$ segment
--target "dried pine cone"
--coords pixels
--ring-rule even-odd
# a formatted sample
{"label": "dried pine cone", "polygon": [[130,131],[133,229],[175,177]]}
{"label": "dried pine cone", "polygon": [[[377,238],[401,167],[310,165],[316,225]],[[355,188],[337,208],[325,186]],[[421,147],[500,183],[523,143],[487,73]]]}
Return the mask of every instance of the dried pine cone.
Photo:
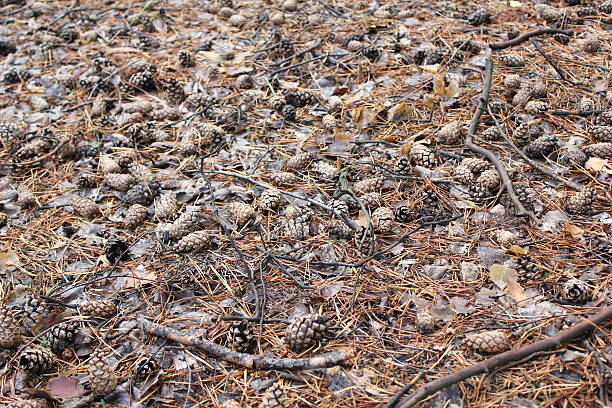
{"label": "dried pine cone", "polygon": [[184,89],[182,84],[175,78],[162,78],[160,81],[162,88],[166,93],[166,98],[170,104],[178,105],[182,103],[187,97]]}
{"label": "dried pine cone", "polygon": [[534,100],[535,101],[530,101],[526,103],[525,107],[525,111],[529,114],[534,115],[538,115],[543,113],[547,111],[548,109],[548,105],[546,102]]}
{"label": "dried pine cone", "polygon": [[607,1],[603,1],[599,6],[599,10],[603,13],[608,14],[612,14],[612,0],[605,0]]}
{"label": "dried pine cone", "polygon": [[508,248],[513,245],[517,243],[518,238],[513,232],[501,229],[494,231],[491,238],[501,246],[505,248]]}
{"label": "dried pine cone", "polygon": [[331,130],[332,130],[337,127],[337,121],[334,116],[330,114],[325,114],[327,115],[324,115],[321,122],[326,129]]}
{"label": "dried pine cone", "polygon": [[598,37],[590,37],[585,39],[581,42],[581,46],[583,50],[584,51],[590,53],[597,53],[601,48],[601,43]]}
{"label": "dried pine cone", "polygon": [[437,163],[434,154],[426,145],[419,143],[412,146],[409,153],[409,158],[413,164],[429,168],[435,167]]}
{"label": "dried pine cone", "polygon": [[259,408],[287,408],[291,405],[287,398],[286,394],[281,383],[280,382],[276,382],[266,390]]}
{"label": "dried pine cone", "polygon": [[464,343],[467,347],[477,352],[491,354],[495,354],[500,353],[509,349],[510,345],[509,339],[505,333],[500,331],[488,331],[466,336]]}
{"label": "dried pine cone", "polygon": [[175,244],[173,248],[176,252],[191,253],[199,252],[205,250],[209,248],[211,243],[210,234],[208,231],[197,231],[188,234],[182,238]]}
{"label": "dried pine cone", "polygon": [[300,89],[294,89],[286,94],[285,99],[287,103],[297,108],[317,104],[317,98],[314,93],[310,90]]}
{"label": "dried pine cone", "polygon": [[497,141],[503,139],[502,134],[497,127],[493,126],[483,131],[481,135],[484,140],[491,141]]}
{"label": "dried pine cone", "polygon": [[155,217],[161,220],[173,218],[177,212],[179,208],[179,206],[176,198],[176,194],[172,192],[168,192],[160,196],[155,202]]}
{"label": "dried pine cone", "polygon": [[25,329],[31,331],[32,328],[38,324],[47,316],[48,311],[48,305],[43,299],[36,297],[28,295],[25,299],[23,306],[22,305],[23,317],[22,324]]}
{"label": "dried pine cone", "polygon": [[436,134],[436,139],[439,143],[448,144],[453,144],[458,143],[462,139],[463,133],[464,124],[460,121],[452,121],[441,128]]}
{"label": "dried pine cone", "polygon": [[590,132],[591,136],[600,142],[612,142],[612,126],[595,126],[591,127]]}
{"label": "dried pine cone", "polygon": [[105,353],[100,350],[95,350],[92,355],[89,362],[88,374],[92,393],[99,395],[105,395],[115,390],[117,386],[117,377],[112,367],[108,363]]}
{"label": "dried pine cone", "polygon": [[467,185],[475,180],[474,173],[467,166],[459,165],[453,169],[453,175],[456,181],[462,184]]}
{"label": "dried pine cone", "polygon": [[359,198],[365,207],[371,210],[375,209],[382,206],[383,204],[383,200],[381,194],[376,192],[370,192],[372,193],[367,193],[360,196]]}
{"label": "dried pine cone", "polygon": [[572,150],[574,151],[569,151],[561,155],[559,159],[559,163],[567,167],[574,168],[578,168],[583,167],[588,159],[587,155],[583,151],[579,150]]}
{"label": "dried pine cone", "polygon": [[2,212],[0,212],[0,227],[7,225],[8,221],[8,216],[6,213]]}
{"label": "dried pine cone", "polygon": [[469,15],[467,19],[470,24],[476,26],[487,24],[491,23],[491,14],[486,8],[482,7],[478,7],[473,13]]}
{"label": "dried pine cone", "polygon": [[418,331],[422,334],[427,334],[433,332],[435,325],[435,321],[433,317],[428,308],[424,307],[417,308],[415,320],[415,325]]}
{"label": "dried pine cone", "polygon": [[230,326],[228,334],[228,340],[234,350],[241,352],[246,352],[250,350],[254,345],[254,340],[251,326],[248,321],[244,320],[245,321],[235,322]]}
{"label": "dried pine cone", "polygon": [[306,314],[295,319],[287,328],[285,332],[285,340],[291,350],[295,352],[302,352],[325,341],[327,338],[331,337],[332,332],[328,324],[330,318],[316,314]]}
{"label": "dried pine cone", "polygon": [[544,135],[533,141],[527,144],[524,149],[525,154],[529,157],[534,158],[543,158],[549,155],[554,151],[557,146],[558,139],[553,135]]}
{"label": "dried pine cone", "polygon": [[149,206],[153,202],[154,198],[158,193],[159,189],[159,185],[155,182],[140,182],[126,192],[123,199],[124,203],[130,206],[135,204],[139,204],[145,206]]}
{"label": "dried pine cone", "polygon": [[393,212],[390,208],[386,207],[380,207],[375,210],[372,214],[371,219],[374,230],[379,233],[389,233],[393,230],[394,224],[394,216]]}
{"label": "dried pine cone", "polygon": [[503,54],[498,57],[500,61],[504,62],[506,66],[513,67],[523,67],[525,64],[525,58],[520,55],[507,53],[509,54]]}
{"label": "dried pine cone", "polygon": [[411,166],[410,158],[406,157],[399,157],[396,162],[396,163],[394,167],[394,172],[399,175],[402,176],[406,176],[410,175],[412,167]]}
{"label": "dried pine cone", "polygon": [[39,373],[43,373],[49,371],[55,364],[55,358],[50,350],[39,345],[33,344],[22,350],[19,359],[19,364],[20,368],[28,372]]}
{"label": "dried pine cone", "polygon": [[111,173],[105,175],[104,180],[107,185],[116,190],[121,191],[125,191],[129,190],[132,186],[136,184],[136,180],[135,177],[129,174]]}
{"label": "dried pine cone", "polygon": [[7,408],[49,408],[49,405],[46,400],[42,399],[31,399],[29,400],[25,400],[14,402],[10,403],[12,404],[7,405]]}
{"label": "dried pine cone", "polygon": [[522,80],[520,76],[518,75],[513,74],[508,76],[504,79],[504,86],[509,89],[516,90],[520,89],[522,85]]}
{"label": "dried pine cone", "polygon": [[183,67],[191,67],[195,65],[195,61],[193,55],[189,51],[185,50],[180,50],[177,56],[178,57],[179,65]]}
{"label": "dried pine cone", "polygon": [[159,368],[159,364],[158,363],[153,356],[144,356],[137,361],[135,367],[135,377],[138,379],[143,380],[147,378],[148,376]]}
{"label": "dried pine cone", "polygon": [[490,163],[485,160],[477,158],[467,158],[462,160],[460,166],[463,166],[469,169],[473,174],[479,174],[484,171],[490,168]]}
{"label": "dried pine cone", "polygon": [[594,204],[596,196],[595,190],[591,188],[587,188],[579,192],[568,198],[566,202],[564,207],[567,213],[575,215],[587,215],[591,213],[593,204]]}
{"label": "dried pine cone", "polygon": [[475,203],[481,205],[485,203],[492,198],[491,193],[487,188],[480,184],[476,183],[469,185],[468,194],[469,192],[469,199]]}
{"label": "dried pine cone", "polygon": [[52,351],[59,353],[68,347],[73,343],[79,328],[78,322],[74,321],[64,321],[53,326],[47,334],[47,341]]}
{"label": "dried pine cone", "polygon": [[124,215],[123,220],[123,226],[128,229],[132,230],[139,226],[147,217],[147,208],[139,204],[134,204],[128,208]]}
{"label": "dried pine cone", "polygon": [[561,293],[563,300],[575,304],[584,304],[589,298],[589,291],[588,287],[585,282],[579,279],[570,279],[562,285],[562,293]]}
{"label": "dried pine cone", "polygon": [[130,173],[137,181],[142,182],[154,182],[156,178],[154,174],[149,167],[139,163],[133,162],[128,165],[128,169]]}
{"label": "dried pine cone", "polygon": [[354,231],[346,225],[343,221],[339,220],[330,220],[323,223],[323,229],[330,237],[340,239],[347,240],[352,239],[354,235]]}
{"label": "dried pine cone", "polygon": [[199,206],[188,206],[185,210],[172,224],[169,234],[171,239],[177,239],[181,238],[194,231],[198,225],[200,221],[202,215]]}
{"label": "dried pine cone", "polygon": [[587,155],[591,157],[597,157],[605,159],[612,159],[612,142],[605,142],[601,143],[598,143],[585,146],[582,150]]}
{"label": "dried pine cone", "polygon": [[374,177],[365,179],[355,183],[353,187],[353,191],[359,196],[368,193],[372,192],[376,192],[382,188],[384,184],[384,177],[380,176],[378,177]]}
{"label": "dried pine cone", "polygon": [[304,169],[310,165],[313,159],[311,154],[307,152],[302,152],[292,157],[285,162],[285,167],[290,170],[296,171]]}
{"label": "dried pine cone", "polygon": [[518,90],[518,91],[513,97],[511,102],[513,106],[518,106],[527,103],[531,96],[531,90],[527,88],[522,88]]}
{"label": "dried pine cone", "polygon": [[324,160],[320,160],[312,164],[311,169],[319,174],[320,178],[324,181],[332,181],[336,179],[338,175],[338,167]]}
{"label": "dried pine cone", "polygon": [[112,158],[108,156],[101,156],[99,162],[99,168],[100,172],[104,174],[115,173],[119,173],[121,172],[121,168],[117,162]]}
{"label": "dried pine cone", "polygon": [[306,239],[310,232],[310,225],[312,216],[310,212],[306,209],[303,210],[295,206],[289,206],[285,212],[285,233],[287,237],[298,240]]}
{"label": "dried pine cone", "polygon": [[229,206],[229,210],[234,218],[238,226],[243,226],[251,221],[256,219],[256,215],[255,211],[251,205],[245,203],[239,202],[232,202]]}
{"label": "dried pine cone", "polygon": [[531,89],[531,95],[535,98],[546,98],[548,94],[548,89],[546,83],[541,81],[539,81],[535,83]]}
{"label": "dried pine cone", "polygon": [[412,221],[414,218],[412,213],[407,205],[400,205],[394,209],[394,214],[395,220],[402,223],[406,223]]}
{"label": "dried pine cone", "polygon": [[258,207],[261,211],[269,212],[273,212],[279,209],[281,205],[282,201],[282,196],[278,191],[274,190],[268,189],[261,194],[257,203]]}
{"label": "dried pine cone", "polygon": [[486,189],[491,192],[498,190],[501,182],[501,178],[497,170],[490,169],[483,171],[480,175],[475,181]]}
{"label": "dried pine cone", "polygon": [[348,214],[349,212],[349,206],[347,202],[343,200],[339,199],[333,199],[329,204],[330,207],[336,212],[342,214]]}
{"label": "dried pine cone", "polygon": [[577,108],[578,111],[591,111],[595,109],[595,104],[594,100],[588,97],[584,96],[578,101]]}
{"label": "dried pine cone", "polygon": [[299,179],[294,173],[279,171],[281,172],[274,172],[269,175],[269,179],[271,183],[277,186],[295,186],[296,183],[299,183]]}
{"label": "dried pine cone", "polygon": [[532,256],[528,255],[523,255],[516,260],[517,266],[517,271],[519,276],[519,280],[522,282],[532,283],[541,280],[544,276],[545,272],[536,262]]}
{"label": "dried pine cone", "polygon": [[0,307],[0,347],[7,348],[12,348],[16,346],[21,343],[21,338],[20,329],[16,320],[14,312],[6,307]]}
{"label": "dried pine cone", "polygon": [[117,303],[112,299],[104,299],[102,300],[97,300],[89,301],[80,306],[78,309],[81,315],[94,317],[97,318],[106,319],[115,316],[117,313]]}

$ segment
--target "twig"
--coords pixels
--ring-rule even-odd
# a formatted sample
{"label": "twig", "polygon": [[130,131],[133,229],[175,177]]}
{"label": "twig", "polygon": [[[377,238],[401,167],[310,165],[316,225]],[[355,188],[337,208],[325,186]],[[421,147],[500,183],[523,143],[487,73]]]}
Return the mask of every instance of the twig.
{"label": "twig", "polygon": [[555,335],[542,340],[517,349],[501,353],[454,373],[440,378],[430,382],[418,389],[400,404],[397,408],[408,408],[416,406],[419,402],[441,390],[476,375],[489,372],[500,366],[505,365],[512,362],[521,360],[536,353],[556,347],[566,343],[588,332],[612,319],[612,306],[609,306],[604,309],[590,318],[577,323]]}
{"label": "twig", "polygon": [[64,139],[51,151],[48,153],[35,159],[29,161],[18,163],[16,163],[17,166],[24,167],[33,165],[43,161],[48,158],[52,156],[60,150],[68,141],[68,139]]}
{"label": "twig", "polygon": [[250,354],[237,352],[213,342],[194,336],[182,335],[169,328],[142,318],[138,320],[143,330],[147,333],[185,345],[194,347],[205,352],[212,357],[233,363],[246,368],[258,370],[306,370],[318,368],[326,368],[335,366],[353,357],[353,352],[350,350],[338,350],[308,358],[299,359],[285,358],[270,358],[255,356]]}
{"label": "twig", "polygon": [[296,68],[311,62],[321,59],[329,57],[329,53],[325,53],[327,54],[320,55],[304,61],[274,70],[274,71],[270,72],[269,76],[273,76],[279,73]]}
{"label": "twig", "polygon": [[572,31],[562,30],[554,28],[541,28],[526,33],[519,36],[513,39],[504,42],[498,43],[492,43],[488,46],[493,50],[498,50],[507,48],[524,42],[528,40],[529,38],[545,34],[562,34],[570,36],[574,35]]}
{"label": "twig", "polygon": [[76,8],[79,2],[79,0],[74,0],[71,6],[66,11],[56,18],[47,24],[41,25],[40,29],[38,30],[43,30],[51,26],[56,23],[63,18],[74,12],[78,11],[80,10]]}
{"label": "twig", "polygon": [[560,76],[561,80],[565,81],[573,85],[576,85],[574,81],[568,79],[564,72],[558,65],[549,55],[544,52],[536,40],[532,40],[531,42],[539,53],[540,53],[553,68],[558,74]]}
{"label": "twig", "polygon": [[608,109],[603,109],[601,110],[595,110],[573,111],[549,111],[550,114],[558,116],[580,116],[599,115],[606,112],[611,111]]}
{"label": "twig", "polygon": [[528,215],[533,222],[537,224],[540,222],[532,211],[527,211],[519,200],[513,188],[512,183],[504,166],[496,155],[491,151],[473,143],[473,136],[476,132],[477,127],[481,116],[487,109],[489,96],[492,82],[493,70],[493,63],[491,59],[487,58],[486,63],[484,84],[479,103],[471,121],[469,129],[464,145],[469,149],[485,157],[493,163],[501,177],[504,185],[515,207],[516,215]]}
{"label": "twig", "polygon": [[272,64],[270,65],[275,66],[279,66],[283,64],[292,60],[294,59],[292,58],[298,57],[312,51],[317,48],[322,44],[322,40],[320,38],[315,44],[307,49],[297,52],[290,56],[282,60]]}

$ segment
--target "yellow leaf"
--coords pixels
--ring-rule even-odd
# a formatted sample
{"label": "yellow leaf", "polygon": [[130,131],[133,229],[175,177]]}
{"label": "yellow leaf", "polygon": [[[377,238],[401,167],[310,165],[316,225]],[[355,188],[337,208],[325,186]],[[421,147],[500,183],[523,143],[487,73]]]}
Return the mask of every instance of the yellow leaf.
{"label": "yellow leaf", "polygon": [[433,83],[433,88],[434,94],[442,96],[444,96],[446,91],[446,87],[444,75],[439,75],[434,78]]}
{"label": "yellow leaf", "polygon": [[356,220],[357,225],[361,226],[365,226],[367,225],[367,221],[365,213],[361,210],[359,212],[357,222]]}
{"label": "yellow leaf", "polygon": [[523,255],[527,254],[527,251],[521,247],[515,244],[508,248],[508,252],[518,255]]}
{"label": "yellow leaf", "polygon": [[490,278],[493,282],[497,286],[501,289],[505,288],[507,284],[507,269],[504,265],[498,264],[494,264],[489,267],[490,274]]}
{"label": "yellow leaf", "polygon": [[584,230],[570,223],[565,222],[564,225],[565,229],[574,237],[579,237],[584,231]]}
{"label": "yellow leaf", "polygon": [[508,292],[511,296],[516,302],[521,302],[527,299],[524,293],[524,289],[521,285],[516,282],[509,282],[507,287],[508,291]]}
{"label": "yellow leaf", "polygon": [[435,103],[435,96],[434,96],[430,94],[425,94],[423,97],[423,101],[425,106],[429,109],[433,109],[433,107]]}
{"label": "yellow leaf", "polygon": [[363,106],[352,110],[353,122],[356,127],[360,131],[366,128],[374,122],[376,114],[371,111],[367,109]]}
{"label": "yellow leaf", "polygon": [[412,147],[412,144],[408,143],[406,143],[402,145],[399,150],[399,154],[402,156],[408,156],[410,151]]}
{"label": "yellow leaf", "polygon": [[440,67],[440,64],[435,64],[431,65],[424,65],[420,68],[427,72],[434,73],[434,74],[437,73]]}
{"label": "yellow leaf", "polygon": [[15,265],[19,262],[19,258],[15,252],[13,251],[6,251],[8,252],[4,252],[0,253],[0,265],[5,266],[10,266]]}
{"label": "yellow leaf", "polygon": [[411,110],[409,106],[404,102],[402,102],[397,105],[391,108],[388,112],[387,119],[395,123],[406,120],[410,119],[411,114]]}
{"label": "yellow leaf", "polygon": [[521,2],[513,0],[511,0],[509,3],[510,7],[515,8],[519,8],[523,7],[523,4]]}
{"label": "yellow leaf", "polygon": [[457,96],[458,96],[460,90],[460,86],[458,81],[455,79],[451,79],[446,86],[444,96],[447,98],[453,98]]}

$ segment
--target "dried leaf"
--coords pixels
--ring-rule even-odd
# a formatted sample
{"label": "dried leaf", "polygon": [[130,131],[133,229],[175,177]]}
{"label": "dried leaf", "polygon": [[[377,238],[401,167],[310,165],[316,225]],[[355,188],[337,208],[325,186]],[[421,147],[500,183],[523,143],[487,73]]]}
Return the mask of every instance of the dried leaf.
{"label": "dried leaf", "polygon": [[410,119],[411,115],[411,108],[404,102],[402,102],[397,105],[389,109],[387,117],[389,121],[396,123]]}
{"label": "dried leaf", "polygon": [[356,220],[357,225],[361,226],[365,226],[367,225],[367,221],[365,213],[361,210],[359,212],[357,222]]}
{"label": "dried leaf", "polygon": [[19,262],[19,258],[15,252],[13,251],[6,251],[8,252],[4,252],[0,253],[0,266],[10,266],[15,265]]}
{"label": "dried leaf", "polygon": [[84,388],[78,386],[79,382],[77,378],[61,376],[53,378],[49,381],[49,390],[51,394],[55,397],[66,398],[75,398],[80,396],[84,394],[85,392]]}
{"label": "dried leaf", "polygon": [[584,231],[584,230],[568,222],[567,221],[564,225],[565,230],[571,234],[574,238],[579,237]]}
{"label": "dried leaf", "polygon": [[353,123],[359,131],[363,130],[373,124],[375,120],[376,114],[363,106],[352,110]]}
{"label": "dried leaf", "polygon": [[511,281],[512,282],[508,282],[507,288],[509,293],[513,299],[517,302],[522,302],[522,301],[526,300],[526,295],[525,297],[524,289],[519,283]]}
{"label": "dried leaf", "polygon": [[519,8],[523,7],[523,3],[522,3],[518,1],[512,0],[509,2],[509,6],[513,8]]}
{"label": "dried leaf", "polygon": [[157,276],[154,272],[149,272],[145,269],[144,265],[140,264],[134,271],[127,271],[131,275],[124,280],[123,285],[124,288],[135,288],[141,286],[141,285],[150,283],[152,281],[156,280]]}
{"label": "dried leaf", "polygon": [[427,72],[434,73],[438,73],[440,66],[440,64],[435,64],[431,65],[424,65],[420,68]]}
{"label": "dried leaf", "polygon": [[527,251],[521,247],[515,244],[508,248],[508,252],[518,255],[523,255],[527,254]]}
{"label": "dried leaf", "polygon": [[608,88],[609,84],[608,80],[604,79],[595,79],[597,80],[593,80],[591,90],[595,93],[605,92]]}
{"label": "dried leaf", "polygon": [[589,170],[597,171],[601,171],[607,166],[608,162],[606,159],[604,159],[596,157],[591,157],[585,164],[585,168]]}
{"label": "dried leaf", "polygon": [[503,265],[499,264],[494,264],[489,267],[490,273],[490,278],[493,282],[497,286],[501,289],[504,289],[507,285],[507,272],[508,268]]}
{"label": "dried leaf", "polygon": [[429,109],[433,109],[433,107],[435,103],[435,96],[434,96],[430,94],[425,94],[423,97],[423,102],[425,106]]}
{"label": "dried leaf", "polygon": [[399,154],[402,156],[408,156],[409,153],[412,147],[412,144],[408,143],[406,143],[402,145],[399,150]]}

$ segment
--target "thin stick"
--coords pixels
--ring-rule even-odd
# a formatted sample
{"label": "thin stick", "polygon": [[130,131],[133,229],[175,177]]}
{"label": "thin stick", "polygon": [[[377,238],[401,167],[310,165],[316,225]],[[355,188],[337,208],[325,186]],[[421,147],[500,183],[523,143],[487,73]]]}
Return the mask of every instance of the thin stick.
{"label": "thin stick", "polygon": [[570,36],[574,35],[572,31],[563,30],[552,28],[541,28],[526,33],[519,36],[515,38],[504,42],[498,43],[492,43],[488,46],[493,50],[498,50],[507,48],[524,42],[528,40],[529,38],[545,34],[562,34]]}
{"label": "thin stick", "polygon": [[491,151],[475,144],[473,141],[473,136],[476,132],[477,127],[481,116],[487,109],[489,96],[491,88],[493,72],[493,63],[491,59],[487,58],[486,63],[484,84],[479,103],[471,121],[469,129],[464,145],[469,149],[485,157],[494,164],[511,199],[515,208],[516,215],[528,215],[533,222],[538,224],[540,220],[530,211],[526,210],[518,198],[513,188],[512,183],[504,166],[496,155]]}
{"label": "thin stick", "polygon": [[492,371],[496,368],[512,362],[521,360],[534,355],[539,352],[560,346],[588,332],[612,319],[612,306],[609,306],[593,316],[589,319],[585,319],[573,325],[569,328],[555,335],[542,340],[517,349],[501,353],[461,370],[430,382],[418,389],[406,399],[399,404],[398,408],[408,408],[413,407],[429,396],[434,394],[439,391],[473,376]]}
{"label": "thin stick", "polygon": [[142,318],[138,320],[143,330],[147,333],[185,345],[194,347],[205,352],[212,357],[233,363],[246,368],[258,370],[305,370],[319,368],[326,368],[335,366],[353,357],[353,352],[349,350],[339,350],[317,355],[313,357],[300,359],[284,358],[275,358],[261,357],[234,351],[228,348],[207,340],[194,336],[182,335],[169,328]]}
{"label": "thin stick", "polygon": [[297,52],[290,56],[278,62],[272,64],[272,66],[279,66],[283,64],[292,60],[295,58],[305,54],[317,48],[322,44],[322,40],[320,38],[314,45],[304,50]]}
{"label": "thin stick", "polygon": [[560,76],[561,80],[565,81],[575,86],[575,82],[567,78],[564,71],[560,68],[556,62],[547,54],[544,52],[536,40],[532,40],[531,42],[539,53],[540,53],[553,68],[558,74]]}

